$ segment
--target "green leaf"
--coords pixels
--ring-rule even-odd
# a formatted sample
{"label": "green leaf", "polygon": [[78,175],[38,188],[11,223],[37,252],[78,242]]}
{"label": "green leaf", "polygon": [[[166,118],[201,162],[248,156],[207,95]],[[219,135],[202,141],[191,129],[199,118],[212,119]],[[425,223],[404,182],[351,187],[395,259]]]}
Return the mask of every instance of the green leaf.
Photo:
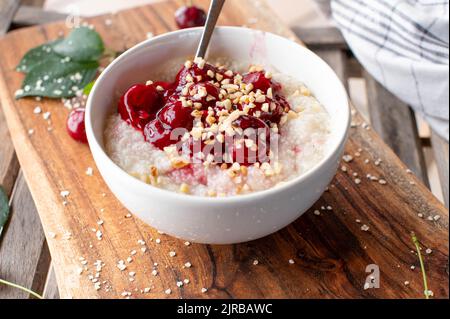
{"label": "green leaf", "polygon": [[0,231],[6,223],[8,219],[10,211],[9,204],[9,202],[7,196],[1,186],[0,188]]}
{"label": "green leaf", "polygon": [[31,69],[44,62],[50,60],[58,60],[62,58],[53,51],[53,46],[62,41],[61,39],[49,43],[44,44],[32,49],[26,53],[16,68],[16,70],[20,72],[27,73],[31,71]]}
{"label": "green leaf", "polygon": [[95,81],[92,81],[86,85],[83,90],[83,94],[87,96],[89,95],[95,83]]}
{"label": "green leaf", "polygon": [[16,99],[29,96],[37,96],[53,98],[68,98],[74,96],[95,78],[99,65],[97,61],[85,62],[78,62],[72,61],[68,58],[62,58],[58,60],[52,60],[45,61],[34,67],[31,70],[26,76],[22,85],[22,89],[16,93]]}
{"label": "green leaf", "polygon": [[95,31],[87,27],[80,27],[72,31],[66,39],[59,39],[37,47],[26,53],[17,67],[16,70],[26,74],[21,90],[17,91],[16,98],[20,98],[30,96],[36,96],[54,98],[67,98],[75,96],[79,92],[83,92],[83,90],[95,77],[99,64],[98,60],[101,58],[105,50],[103,42],[99,34]]}
{"label": "green leaf", "polygon": [[104,44],[99,34],[95,31],[87,27],[82,27],[74,29],[67,38],[53,45],[54,52],[65,57],[69,57],[73,60],[78,61],[96,61],[100,59],[105,49]]}

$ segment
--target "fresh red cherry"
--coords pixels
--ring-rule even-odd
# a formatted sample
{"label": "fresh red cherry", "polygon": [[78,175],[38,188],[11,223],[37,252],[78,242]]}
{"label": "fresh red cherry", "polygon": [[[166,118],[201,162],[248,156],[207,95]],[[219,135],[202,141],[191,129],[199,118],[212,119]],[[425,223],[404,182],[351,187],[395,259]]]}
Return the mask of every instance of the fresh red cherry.
{"label": "fresh red cherry", "polygon": [[171,130],[163,126],[163,125],[158,119],[154,119],[145,126],[144,133],[145,140],[151,143],[155,146],[162,150],[166,147],[170,146],[176,142],[171,140]]}
{"label": "fresh red cherry", "polygon": [[194,119],[191,114],[193,109],[189,107],[184,107],[180,101],[175,102],[170,102],[159,112],[157,116],[158,120],[168,128],[173,129],[182,128],[186,128],[189,132],[192,128]]}
{"label": "fresh red cherry", "polygon": [[82,143],[88,143],[87,139],[85,127],[85,109],[83,108],[79,108],[72,110],[67,120],[67,130],[70,136],[75,140]]}
{"label": "fresh red cherry", "polygon": [[140,84],[131,87],[122,97],[119,102],[118,111],[122,118],[138,130],[142,131],[147,123],[154,119],[158,110],[160,109],[162,102],[161,97],[157,90],[155,85],[148,86]]}
{"label": "fresh red cherry", "polygon": [[204,10],[198,7],[194,6],[184,6],[176,11],[175,16],[175,20],[179,28],[182,29],[205,26],[207,16]]}

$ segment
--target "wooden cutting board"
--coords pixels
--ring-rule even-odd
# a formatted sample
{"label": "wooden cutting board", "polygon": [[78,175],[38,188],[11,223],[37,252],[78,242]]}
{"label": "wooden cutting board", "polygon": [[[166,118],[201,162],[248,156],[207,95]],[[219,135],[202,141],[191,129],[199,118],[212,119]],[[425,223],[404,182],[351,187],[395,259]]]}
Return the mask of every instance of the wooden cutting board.
{"label": "wooden cutting board", "polygon": [[[18,156],[41,218],[53,260],[61,296],[65,298],[358,298],[423,298],[423,287],[420,269],[410,234],[414,230],[422,244],[430,288],[438,298],[448,297],[448,211],[406,168],[356,113],[346,153],[355,157],[351,163],[344,163],[348,172],[339,171],[330,188],[310,211],[290,226],[274,235],[245,244],[225,246],[213,246],[194,244],[187,246],[184,242],[159,233],[136,219],[127,217],[128,213],[111,194],[96,169],[88,147],[72,141],[65,131],[65,122],[68,112],[59,101],[25,99],[16,102],[13,97],[24,77],[13,69],[28,49],[57,37],[60,32],[69,33],[63,22],[12,32],[0,41],[0,97]],[[101,33],[108,47],[123,50],[143,41],[148,33],[159,34],[176,29],[172,14],[184,1],[168,1],[157,4],[87,20]],[[293,34],[271,12],[263,1],[228,0],[220,21],[222,25],[246,25],[294,38]],[[366,266],[376,264],[380,271],[380,289],[363,289],[367,278]],[[32,110],[38,105],[52,114],[50,124]],[[97,275],[101,288],[97,290],[91,276],[96,276],[98,259],[104,265]],[[385,179],[386,185],[366,179],[367,174]],[[71,191],[65,207],[60,192],[66,190]],[[127,268],[122,272],[116,266],[123,259]],[[85,175],[88,167],[94,167],[94,176]],[[101,229],[103,240],[97,240],[95,231]],[[189,284],[178,287],[177,282],[189,279]],[[199,0],[199,4],[206,8],[209,1]],[[355,182],[355,172],[362,181],[360,185]],[[425,254],[425,248],[433,249],[430,254]],[[314,214],[315,209],[321,211],[320,217]],[[177,252],[175,257],[168,256],[171,251]],[[440,216],[437,221],[426,218]],[[188,261],[193,267],[184,267]]]}

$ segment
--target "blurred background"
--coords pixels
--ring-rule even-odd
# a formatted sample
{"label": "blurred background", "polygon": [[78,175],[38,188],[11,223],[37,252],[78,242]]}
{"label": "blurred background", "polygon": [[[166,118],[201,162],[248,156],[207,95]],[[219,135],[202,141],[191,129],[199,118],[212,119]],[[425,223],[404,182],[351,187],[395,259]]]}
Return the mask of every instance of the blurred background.
{"label": "blurred background", "polygon": [[[79,7],[80,14],[84,16],[106,13],[149,3],[164,1],[165,0],[31,0],[24,2],[33,3],[40,3],[47,9],[66,13],[70,13],[73,6],[75,5]],[[285,18],[290,23],[296,24],[300,21],[304,23],[316,24],[319,23],[315,7],[322,2],[326,2],[327,1],[315,0],[268,0],[273,9]],[[292,8],[297,8],[300,10],[292,10]]]}
{"label": "blurred background", "polygon": [[[266,0],[276,14],[293,29],[323,28],[334,25],[329,7],[329,0]],[[42,7],[46,10],[69,14],[73,14],[83,16],[91,16],[100,14],[113,13],[125,9],[145,4],[164,1],[165,0],[22,0],[23,5]],[[436,196],[443,201],[443,195],[435,155],[430,143],[431,135],[431,131],[427,123],[416,114],[419,137],[422,143],[425,162],[431,189]],[[370,123],[370,116],[366,82],[364,77],[356,76],[350,76],[347,83],[350,96],[354,104]]]}

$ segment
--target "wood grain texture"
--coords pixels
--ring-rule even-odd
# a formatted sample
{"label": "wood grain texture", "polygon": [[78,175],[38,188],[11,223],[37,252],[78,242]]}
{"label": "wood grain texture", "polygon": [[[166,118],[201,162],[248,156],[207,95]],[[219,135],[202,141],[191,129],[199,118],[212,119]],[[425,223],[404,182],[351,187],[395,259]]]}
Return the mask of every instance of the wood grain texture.
{"label": "wood grain texture", "polygon": [[[50,261],[50,254],[32,197],[22,175],[17,178],[19,171],[19,164],[7,128],[3,113],[0,109],[0,164],[0,184],[10,195],[15,183],[15,189],[12,201],[12,211],[11,216],[3,236],[0,248],[0,276],[6,279],[30,288],[38,293],[42,293],[47,275]],[[3,1],[0,5],[0,34],[5,33],[18,7],[20,1]],[[25,298],[29,297],[26,293],[9,287],[1,287],[0,292],[0,298]],[[26,242],[31,239],[31,243]]]}
{"label": "wood grain texture", "polygon": [[53,266],[54,265],[50,265],[49,273],[48,274],[47,279],[43,293],[44,298],[47,299],[58,299],[60,298],[56,278],[55,272]]}
{"label": "wood grain texture", "polygon": [[440,136],[433,132],[431,137],[433,150],[438,168],[439,177],[441,182],[441,186],[443,190],[444,199],[447,209],[449,206],[449,143]]}
{"label": "wood grain texture", "polygon": [[20,4],[20,0],[2,0],[0,3],[0,36],[6,33],[16,12],[18,9]]}
{"label": "wood grain texture", "polygon": [[429,183],[425,161],[416,120],[414,113],[410,107],[402,102],[379,83],[368,73],[364,71],[364,77],[366,80],[367,92],[369,104],[369,109],[371,122],[377,132],[382,138],[394,151],[407,166],[421,179],[423,183],[429,187]]}
{"label": "wood grain texture", "polygon": [[22,5],[29,6],[42,7],[44,4],[45,0],[22,0],[21,3]]}
{"label": "wood grain texture", "polygon": [[318,55],[333,68],[335,72],[346,88],[348,90],[348,77],[346,71],[347,61],[346,54],[343,50],[329,49],[317,49],[313,51]]}
{"label": "wood grain texture", "polygon": [[292,29],[298,37],[310,48],[314,50],[317,49],[348,49],[347,43],[341,32],[337,27],[333,27],[304,28],[297,26]]}
{"label": "wood grain texture", "polygon": [[[65,132],[65,122],[68,112],[58,101],[43,101],[41,107],[52,114],[52,131],[47,131],[48,125],[40,116],[33,115],[34,100],[14,101],[12,97],[23,77],[12,70],[19,58],[29,48],[56,37],[60,31],[69,32],[59,23],[14,32],[0,43],[0,48],[7,46],[15,50],[0,50],[0,96],[18,155],[38,208],[49,245],[62,298],[123,298],[122,292],[130,292],[132,298],[422,298],[423,292],[420,271],[410,269],[411,265],[418,266],[418,257],[412,252],[411,231],[415,231],[424,246],[432,248],[434,253],[425,256],[430,285],[437,298],[448,298],[448,212],[415,176],[406,173],[406,167],[372,130],[368,130],[356,113],[347,152],[355,157],[346,174],[340,171],[327,192],[311,211],[290,226],[271,236],[245,244],[224,246],[191,245],[186,247],[184,242],[159,233],[135,218],[126,218],[127,212],[110,193],[96,170],[93,177],[85,175],[86,167],[95,167],[88,148],[71,140]],[[173,11],[184,2],[180,0],[162,3],[89,20],[103,36],[107,46],[117,49],[127,48],[145,39],[148,32],[158,34],[175,29]],[[255,17],[259,20],[250,26],[294,38],[292,33],[274,17],[263,1],[228,0],[219,24],[236,25],[249,24],[249,19]],[[381,272],[381,289],[364,290],[368,264],[378,264]],[[96,274],[95,260],[101,260],[105,265],[99,274],[102,289],[96,290],[90,277]],[[386,179],[387,185],[366,181],[367,173]],[[119,260],[126,261],[129,256],[132,261],[122,273],[116,266]],[[69,190],[68,205],[64,206],[60,194],[61,190]],[[311,212],[323,206],[332,208],[317,216]],[[104,239],[99,241],[94,234],[96,229],[102,229]],[[362,177],[362,185],[355,184],[353,172]],[[175,283],[189,278],[189,283],[179,289]],[[427,221],[426,216],[442,216],[438,221]],[[137,272],[134,281],[130,281],[128,272]],[[367,232],[360,230],[363,223],[371,227]],[[205,9],[209,1],[197,0]],[[30,137],[26,131],[34,127],[35,133]],[[112,19],[113,25],[105,25],[105,19]],[[169,257],[169,251],[176,251],[177,257]],[[157,277],[151,274],[154,267],[159,271]],[[149,293],[140,293],[146,287],[152,288]],[[190,262],[193,268],[184,268],[185,262]],[[418,213],[425,214],[425,219],[417,217]],[[171,288],[172,294],[166,295],[165,290]],[[200,291],[203,287],[208,288],[207,294]],[[104,222],[101,227],[97,223],[100,219]],[[373,164],[381,158],[379,166]]]}
{"label": "wood grain texture", "polygon": [[[30,193],[22,174],[20,174],[17,180],[12,199],[11,210],[11,217],[6,230],[0,243],[0,277],[6,280],[32,289],[37,292],[42,292],[50,261],[50,255],[46,245],[45,238],[36,208],[35,207]],[[5,298],[17,299],[18,298],[29,298],[28,294],[20,290],[0,285],[0,299]]]}
{"label": "wood grain texture", "polygon": [[18,175],[20,166],[14,150],[13,144],[10,137],[5,119],[2,110],[0,110],[0,141],[1,139],[0,148],[0,184],[4,189],[7,194],[10,195],[12,191],[17,175]]}
{"label": "wood grain texture", "polygon": [[[9,135],[5,119],[2,111],[0,109],[0,184],[5,190],[8,195],[10,195],[16,178],[19,171],[19,167],[17,158],[15,154],[13,145]],[[0,37],[6,34],[20,1],[7,0],[0,2]]]}
{"label": "wood grain texture", "polygon": [[16,13],[12,22],[12,27],[15,28],[27,26],[39,25],[52,22],[63,20],[66,18],[66,15],[61,13],[50,11],[46,11],[41,8],[37,7],[29,6],[22,5]]}

